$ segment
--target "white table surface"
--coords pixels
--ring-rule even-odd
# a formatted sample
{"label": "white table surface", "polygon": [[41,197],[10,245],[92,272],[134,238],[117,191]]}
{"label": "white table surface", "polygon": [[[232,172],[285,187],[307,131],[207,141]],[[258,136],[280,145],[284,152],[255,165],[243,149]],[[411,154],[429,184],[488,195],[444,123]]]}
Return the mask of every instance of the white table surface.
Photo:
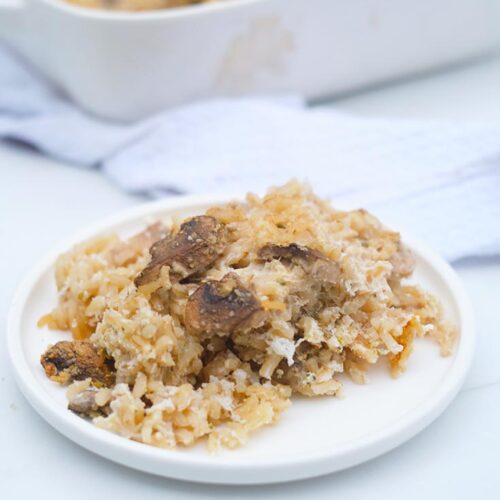
{"label": "white table surface", "polygon": [[[36,498],[40,500],[116,498],[127,499],[263,498],[412,499],[500,498],[500,323],[497,318],[500,307],[500,259],[463,262],[455,266],[471,295],[478,321],[478,344],[475,362],[463,390],[445,413],[425,431],[398,449],[368,463],[330,476],[283,485],[239,488],[190,484],[149,476],[109,462],[82,449],[57,433],[37,415],[17,389],[9,366],[3,335],[0,345],[0,498],[4,500]],[[102,216],[142,201],[121,193],[96,171],[86,172],[59,164],[12,145],[0,144],[0,258],[1,262],[0,295],[0,319],[3,326],[14,287],[30,266],[59,239]],[[410,118],[448,118],[458,120],[500,120],[500,58],[484,61],[413,81],[387,87],[341,100],[333,104],[340,109],[364,116],[384,116]]]}

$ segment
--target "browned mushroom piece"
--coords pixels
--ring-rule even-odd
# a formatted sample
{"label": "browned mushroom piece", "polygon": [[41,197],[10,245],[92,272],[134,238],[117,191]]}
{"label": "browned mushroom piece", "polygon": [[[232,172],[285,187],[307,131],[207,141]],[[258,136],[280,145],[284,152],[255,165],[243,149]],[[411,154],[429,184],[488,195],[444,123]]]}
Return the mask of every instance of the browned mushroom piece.
{"label": "browned mushroom piece", "polygon": [[99,416],[103,416],[109,414],[109,405],[99,406],[96,401],[97,390],[93,388],[90,388],[69,397],[68,409],[81,416],[93,418]]}
{"label": "browned mushroom piece", "polygon": [[294,243],[287,245],[280,245],[269,243],[260,249],[259,253],[259,257],[264,260],[268,261],[276,259],[290,262],[302,266],[306,272],[309,272],[317,280],[327,283],[337,283],[340,276],[340,268],[338,264],[319,251],[305,246]]}
{"label": "browned mushroom piece", "polygon": [[170,235],[154,243],[150,249],[151,261],[141,273],[135,279],[136,286],[146,285],[158,278],[162,267],[170,266],[170,278],[173,284],[210,266],[223,252],[226,245],[225,226],[213,217],[204,215],[192,218],[181,225],[179,232],[175,235]]}
{"label": "browned mushroom piece", "polygon": [[391,276],[396,279],[401,279],[401,278],[410,276],[413,272],[415,267],[416,262],[414,256],[410,250],[402,244],[400,243],[396,252],[391,256],[390,262],[393,266]]}
{"label": "browned mushroom piece", "polygon": [[47,376],[54,381],[63,384],[69,383],[78,380],[84,380],[90,377],[95,386],[110,386],[114,383],[115,375],[112,359],[107,357],[102,349],[98,349],[89,341],[60,341],[46,350],[40,360]]}
{"label": "browned mushroom piece", "polygon": [[211,335],[215,334],[222,335],[227,335],[238,329],[255,326],[262,317],[263,311],[258,300],[251,291],[244,287],[235,273],[228,273],[221,281],[211,280],[202,285],[189,297],[185,311],[185,324],[188,329],[195,333]]}

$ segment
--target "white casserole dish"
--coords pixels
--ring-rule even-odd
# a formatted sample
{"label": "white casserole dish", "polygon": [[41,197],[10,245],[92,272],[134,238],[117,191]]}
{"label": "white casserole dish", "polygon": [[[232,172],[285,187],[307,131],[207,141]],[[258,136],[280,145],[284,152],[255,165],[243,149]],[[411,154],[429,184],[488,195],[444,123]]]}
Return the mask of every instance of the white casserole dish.
{"label": "white casserole dish", "polygon": [[165,107],[194,99],[223,94],[258,93],[278,91],[299,91],[309,98],[321,98],[485,53],[497,45],[500,37],[500,0],[230,0],[202,5],[138,13],[114,12],[86,9],[67,4],[62,0],[0,0],[0,33],[84,108],[102,117],[120,120],[139,119]]}

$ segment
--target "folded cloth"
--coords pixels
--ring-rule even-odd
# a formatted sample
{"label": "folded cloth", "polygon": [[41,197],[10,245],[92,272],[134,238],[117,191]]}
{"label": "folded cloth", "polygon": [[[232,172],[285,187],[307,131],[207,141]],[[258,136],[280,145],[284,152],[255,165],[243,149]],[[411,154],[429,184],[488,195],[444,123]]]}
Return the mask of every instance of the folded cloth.
{"label": "folded cloth", "polygon": [[335,205],[351,208],[362,205],[396,227],[406,228],[427,242],[451,261],[464,257],[500,254],[500,124],[429,123],[357,118],[336,112],[329,108],[308,108],[300,98],[292,96],[219,99],[191,104],[159,114],[136,124],[120,124],[101,121],[80,110],[40,77],[28,69],[6,49],[0,47],[0,137],[22,141],[51,156],[82,167],[98,167],[121,188],[130,192],[146,193],[154,197],[183,193],[242,193],[248,191],[263,192],[267,186],[282,183],[292,177],[308,180],[319,194],[331,198]]}

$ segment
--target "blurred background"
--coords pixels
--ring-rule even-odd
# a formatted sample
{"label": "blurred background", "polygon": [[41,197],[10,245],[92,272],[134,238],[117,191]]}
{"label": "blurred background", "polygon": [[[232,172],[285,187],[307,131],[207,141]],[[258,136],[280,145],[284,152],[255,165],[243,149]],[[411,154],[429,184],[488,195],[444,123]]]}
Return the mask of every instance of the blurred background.
{"label": "blurred background", "polygon": [[[500,0],[217,0],[206,2],[175,0],[0,0],[0,239],[4,273],[0,288],[0,316],[4,321],[14,289],[25,272],[60,239],[110,213],[155,198],[191,193],[263,193],[266,188],[295,177],[309,182],[316,191],[340,207],[366,207],[392,226],[410,230],[450,261],[465,283],[477,312],[479,343],[475,364],[462,392],[443,417],[409,443],[377,460],[337,475],[290,485],[238,489],[187,485],[132,472],[83,451],[52,430],[25,402],[11,378],[4,346],[0,349],[0,418],[5,429],[0,454],[0,490],[5,498],[66,498],[68,490],[78,499],[95,493],[95,485],[119,492],[124,499],[146,494],[150,498],[255,498],[300,498],[311,493],[318,498],[367,498],[421,498],[469,498],[473,492],[492,499],[500,486],[497,470],[500,440],[497,422],[500,409],[500,372],[495,354],[500,348],[496,313],[500,305]],[[53,490],[54,470],[61,474],[60,487]],[[22,480],[29,469],[30,481]]]}

